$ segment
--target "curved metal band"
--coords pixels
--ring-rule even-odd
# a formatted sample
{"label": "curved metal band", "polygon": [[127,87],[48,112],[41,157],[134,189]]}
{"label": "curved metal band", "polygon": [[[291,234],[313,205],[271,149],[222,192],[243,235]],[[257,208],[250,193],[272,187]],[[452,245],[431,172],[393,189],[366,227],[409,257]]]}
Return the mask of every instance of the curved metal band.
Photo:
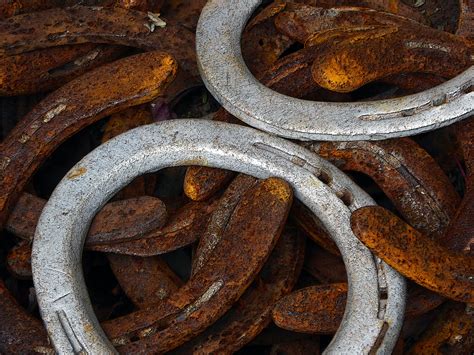
{"label": "curved metal band", "polygon": [[301,140],[345,141],[356,140],[374,140],[413,135],[442,127],[471,115],[474,109],[474,95],[472,88],[474,81],[474,65],[455,78],[439,86],[421,93],[396,99],[356,103],[330,103],[307,101],[289,97],[278,93],[264,86],[255,79],[244,62],[241,52],[241,34],[248,20],[262,0],[209,0],[202,12],[198,25],[196,38],[198,62],[203,79],[208,89],[230,113],[253,127],[284,137]]}
{"label": "curved metal band", "polygon": [[[42,316],[55,347],[60,354],[81,351],[89,353],[113,352],[113,348],[102,331],[92,309],[83,278],[81,263],[82,249],[87,230],[94,215],[117,191],[137,176],[171,166],[202,165],[232,170],[262,178],[274,176],[283,178],[291,184],[297,197],[319,217],[338,245],[346,265],[349,284],[348,301],[343,321],[327,353],[367,353],[375,347],[382,353],[389,353],[397,340],[402,324],[405,301],[405,282],[402,276],[373,256],[369,250],[357,240],[350,227],[351,210],[374,204],[370,197],[333,165],[298,145],[253,129],[231,124],[198,120],[174,120],[137,128],[110,141],[96,149],[75,166],[57,187],[43,211],[35,234],[32,262],[35,286]],[[351,203],[347,207],[338,196],[352,194]],[[316,177],[325,176],[326,184]]]}

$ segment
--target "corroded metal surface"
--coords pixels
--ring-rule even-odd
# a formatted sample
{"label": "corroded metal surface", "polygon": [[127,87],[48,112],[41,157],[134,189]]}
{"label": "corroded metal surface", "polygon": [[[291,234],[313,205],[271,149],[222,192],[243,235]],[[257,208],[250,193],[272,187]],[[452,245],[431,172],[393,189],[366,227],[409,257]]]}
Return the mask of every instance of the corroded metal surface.
{"label": "corroded metal surface", "polygon": [[[261,1],[257,0],[245,0],[237,3],[226,1],[209,1],[202,12],[197,31],[197,51],[200,70],[207,87],[229,112],[252,126],[284,137],[302,140],[335,140],[342,141],[367,139],[374,140],[415,134],[441,127],[467,117],[472,113],[474,95],[471,91],[473,66],[454,79],[422,93],[401,98],[371,102],[341,104],[303,101],[278,94],[265,87],[250,74],[242,58],[240,46],[241,33],[248,19]],[[265,96],[265,104],[260,100]]]}
{"label": "corroded metal surface", "polygon": [[[349,226],[350,208],[371,204],[371,200],[346,177],[328,163],[307,151],[291,143],[247,128],[215,122],[205,122],[197,120],[179,120],[138,128],[107,143],[90,155],[71,171],[58,187],[49,202],[51,209],[44,212],[35,238],[33,264],[34,278],[42,311],[42,315],[57,348],[71,349],[71,341],[63,331],[57,317],[58,312],[66,317],[83,340],[80,344],[81,349],[100,349],[107,352],[111,350],[110,344],[100,331],[90,308],[90,303],[83,304],[84,298],[76,291],[70,293],[70,284],[64,279],[64,275],[53,270],[68,269],[71,275],[79,273],[77,281],[81,284],[79,259],[65,259],[61,257],[45,260],[43,253],[49,254],[46,247],[68,229],[66,219],[72,218],[73,214],[63,214],[63,210],[88,211],[86,219],[92,218],[95,212],[111,195],[134,177],[144,172],[161,168],[168,165],[205,163],[207,165],[236,170],[259,177],[284,176],[292,185],[298,198],[307,204],[322,220],[336,242],[346,263],[349,277],[349,297],[343,322],[330,347],[334,349],[359,349],[371,346],[386,351],[394,346],[401,324],[400,312],[404,307],[404,284],[402,279],[384,264],[376,264],[372,256],[359,244],[353,245]],[[96,163],[114,167],[117,160],[123,161],[125,156],[135,156],[126,168],[123,164],[121,172],[110,179],[104,179],[102,170]],[[54,212],[55,200],[75,193],[68,189],[83,189],[110,191],[101,196],[83,191],[79,193],[81,200],[71,199],[63,200],[62,208],[58,215]],[[348,208],[334,192],[349,187],[354,197],[354,203]],[[202,292],[202,301],[206,300],[221,289],[218,281]],[[333,177],[330,187],[326,186],[315,175],[322,168]],[[380,285],[382,284],[388,295],[382,315],[379,309]],[[77,234],[69,241],[81,248],[81,235],[86,232],[73,222]],[[62,228],[52,233],[47,225],[53,221]],[[286,189],[276,189],[275,197],[284,198]],[[87,173],[72,179],[74,173],[86,168]],[[288,152],[293,152],[291,156],[304,163],[296,165],[293,158],[288,159]],[[51,287],[46,284],[52,281],[57,282],[61,289]],[[180,310],[176,304],[168,310],[172,313]],[[173,339],[158,338],[162,345]],[[78,208],[77,203],[89,205],[89,208]],[[173,330],[173,326],[155,334]],[[142,135],[140,139],[133,139],[136,134]],[[339,206],[331,213],[327,210]],[[113,149],[114,154],[110,154],[107,149]],[[176,145],[177,141],[187,146]],[[142,155],[145,146],[147,154]],[[67,249],[68,243],[61,244]],[[292,171],[293,177],[287,174]],[[100,156],[99,161],[94,155]]]}
{"label": "corroded metal surface", "polygon": [[151,32],[151,25],[155,26],[155,18],[144,12],[115,8],[90,7],[77,6],[69,8],[59,8],[16,16],[0,21],[0,56],[19,54],[38,49],[54,47],[61,45],[86,43],[90,42],[95,43],[117,44],[134,47],[146,50],[157,50],[169,52],[179,62],[179,66],[193,75],[198,75],[195,59],[194,44],[194,37],[192,33],[177,25],[168,24],[162,28],[158,26]]}
{"label": "corroded metal surface", "polygon": [[355,211],[352,216],[352,227],[358,238],[381,258],[404,275],[421,285],[444,296],[461,302],[472,303],[474,299],[474,259],[469,256],[454,253],[442,247],[419,232],[388,211],[380,207],[367,207]]}
{"label": "corroded metal surface", "polygon": [[304,256],[304,239],[288,232],[284,232],[262,270],[260,274],[249,289],[243,294],[236,305],[208,329],[200,335],[176,350],[177,353],[188,353],[192,349],[193,353],[207,354],[212,352],[227,353],[232,353],[253,339],[271,320],[271,311],[276,301],[292,289],[301,270],[301,266]]}
{"label": "corroded metal surface", "polygon": [[[99,68],[67,84],[48,96],[27,115],[21,121],[0,145],[0,222],[4,223],[9,212],[13,207],[21,192],[33,173],[55,148],[76,132],[101,118],[125,108],[146,102],[159,95],[173,79],[177,69],[175,60],[170,56],[155,52],[152,56],[148,53],[129,57]],[[85,171],[75,173],[70,178],[80,177]],[[137,62],[142,64],[136,68]]]}
{"label": "corroded metal surface", "polygon": [[310,149],[332,162],[342,170],[361,172],[371,177],[384,192],[404,218],[415,228],[431,236],[439,236],[443,234],[460,203],[460,199],[447,177],[435,161],[429,154],[413,141],[407,138],[403,139],[372,142],[351,142],[311,144]]}
{"label": "corroded metal surface", "polygon": [[331,334],[336,332],[345,310],[347,291],[347,284],[343,283],[339,284],[334,284],[310,287],[298,290],[279,301],[272,313],[272,318],[275,323],[282,328],[299,332],[319,333],[323,334],[327,333]]}
{"label": "corroded metal surface", "polygon": [[[94,219],[89,230],[86,245],[107,245],[127,240],[139,239],[151,232],[161,229],[165,222],[167,217],[166,208],[162,202],[156,198],[143,196],[143,197],[112,202],[106,205],[97,215]],[[32,241],[38,220],[46,202],[46,201],[29,194],[23,194],[8,219],[5,228],[20,238]]]}

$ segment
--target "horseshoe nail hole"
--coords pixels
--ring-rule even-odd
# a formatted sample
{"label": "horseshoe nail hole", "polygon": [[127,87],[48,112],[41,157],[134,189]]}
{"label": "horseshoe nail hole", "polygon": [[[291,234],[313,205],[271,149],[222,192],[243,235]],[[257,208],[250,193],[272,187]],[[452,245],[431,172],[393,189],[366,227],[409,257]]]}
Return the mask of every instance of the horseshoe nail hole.
{"label": "horseshoe nail hole", "polygon": [[473,92],[474,85],[473,84],[470,84],[466,85],[466,86],[462,88],[462,92],[465,94],[469,94],[469,93]]}
{"label": "horseshoe nail hole", "polygon": [[388,298],[388,294],[387,290],[383,289],[380,292],[380,299],[383,300],[387,300]]}
{"label": "horseshoe nail hole", "polygon": [[442,96],[433,100],[433,106],[440,106],[446,103],[447,101],[447,96],[445,95]]}
{"label": "horseshoe nail hole", "polygon": [[260,46],[264,46],[264,40],[262,39],[260,39],[258,43],[259,43]]}
{"label": "horseshoe nail hole", "polygon": [[140,340],[140,338],[136,335],[135,335],[131,337],[130,340],[131,342],[135,342]]}
{"label": "horseshoe nail hole", "polygon": [[336,193],[336,194],[341,201],[347,206],[348,206],[352,205],[353,201],[353,196],[351,192],[347,190],[343,190]]}
{"label": "horseshoe nail hole", "polygon": [[324,171],[320,171],[317,177],[318,177],[319,180],[325,184],[328,185],[331,183],[332,179],[331,175],[328,173]]}

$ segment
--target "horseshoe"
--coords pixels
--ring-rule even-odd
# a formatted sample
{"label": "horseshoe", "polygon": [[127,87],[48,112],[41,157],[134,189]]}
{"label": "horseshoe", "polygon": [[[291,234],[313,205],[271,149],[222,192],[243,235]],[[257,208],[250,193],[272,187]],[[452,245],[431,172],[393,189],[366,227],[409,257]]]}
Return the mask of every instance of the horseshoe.
{"label": "horseshoe", "polygon": [[436,87],[421,93],[395,99],[370,102],[342,103],[312,102],[288,97],[277,93],[265,87],[251,75],[242,58],[240,41],[242,31],[247,21],[261,1],[257,0],[244,0],[237,2],[226,0],[210,0],[204,8],[198,25],[196,39],[198,63],[203,79],[208,89],[230,113],[253,127],[287,138],[302,140],[346,141],[363,140],[376,140],[417,134],[445,126],[468,117],[474,110],[474,95],[472,91],[474,72],[474,65],[453,79]]}
{"label": "horseshoe", "polygon": [[[330,353],[379,351],[387,354],[393,349],[401,328],[405,301],[405,281],[399,274],[376,258],[357,240],[350,227],[351,212],[360,207],[374,204],[372,199],[334,166],[294,143],[245,127],[223,123],[198,120],[174,120],[137,128],[109,141],[92,152],[72,169],[54,191],[40,219],[33,246],[32,269],[41,314],[56,350],[62,354],[83,351],[90,353],[116,353],[94,315],[84,282],[81,265],[81,254],[87,227],[98,209],[120,189],[137,176],[170,166],[191,165],[204,165],[237,171],[260,178],[273,176],[283,178],[292,186],[295,196],[318,216],[339,247],[347,268],[349,289],[347,306],[341,326],[326,351]],[[347,206],[338,196],[341,191],[352,194],[353,198]],[[331,178],[325,184],[317,177],[322,174]]]}

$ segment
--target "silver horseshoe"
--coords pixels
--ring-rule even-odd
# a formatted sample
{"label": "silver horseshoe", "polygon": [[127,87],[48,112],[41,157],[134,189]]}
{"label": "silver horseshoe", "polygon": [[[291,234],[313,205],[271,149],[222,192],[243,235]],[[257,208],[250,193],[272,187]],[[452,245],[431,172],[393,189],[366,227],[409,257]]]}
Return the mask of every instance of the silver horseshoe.
{"label": "silver horseshoe", "polygon": [[347,271],[349,287],[347,305],[341,325],[325,353],[390,353],[398,338],[403,321],[406,291],[404,278],[390,267],[376,258],[353,234],[350,225],[351,211],[367,205],[374,205],[374,201],[337,168],[315,154],[291,142],[250,128],[226,123],[197,120],[174,120],[137,128],[113,139],[93,151],[81,161],[67,174],[56,188],[44,209],[38,224],[33,245],[32,263],[34,282],[42,317],[57,353],[66,354],[83,352],[89,354],[116,353],[101,328],[93,312],[84,281],[82,270],[82,253],[85,236],[92,219],[99,209],[119,190],[137,176],[172,166],[201,165],[232,170],[262,178],[273,176],[285,179],[293,187],[296,197],[318,216],[340,249]]}
{"label": "silver horseshoe", "polygon": [[455,78],[441,85],[421,93],[396,99],[355,103],[330,103],[309,101],[293,98],[277,93],[258,82],[248,69],[241,54],[241,34],[249,18],[262,0],[209,0],[203,10],[198,24],[196,38],[198,64],[205,85],[217,100],[233,115],[251,126],[287,138],[301,140],[337,141],[376,140],[413,135],[446,126],[471,115],[474,109],[474,94],[472,90],[474,82],[474,65]]}

